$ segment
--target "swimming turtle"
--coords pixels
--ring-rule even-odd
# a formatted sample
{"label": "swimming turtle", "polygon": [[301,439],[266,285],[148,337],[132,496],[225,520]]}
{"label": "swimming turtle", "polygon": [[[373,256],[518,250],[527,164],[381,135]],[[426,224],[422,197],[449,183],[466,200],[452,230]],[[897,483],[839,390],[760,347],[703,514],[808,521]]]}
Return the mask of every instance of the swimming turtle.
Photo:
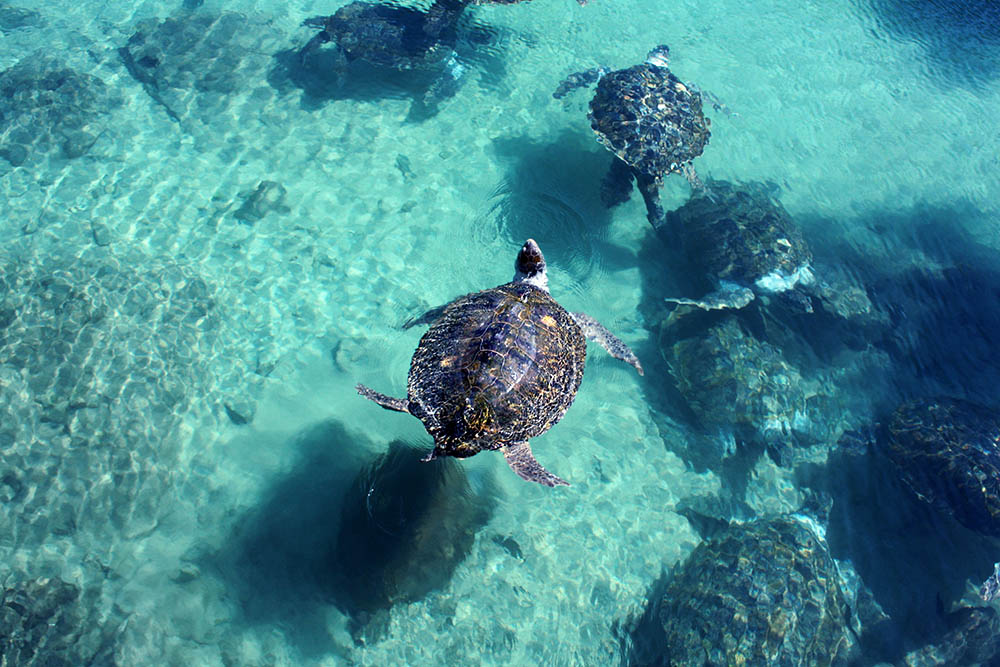
{"label": "swimming turtle", "polygon": [[[967,529],[992,538],[1000,537],[1000,412],[972,401],[943,396],[909,400],[898,406],[886,421],[867,431],[847,432],[840,442],[842,452],[856,456],[872,451],[889,464],[892,471],[917,498],[949,516]],[[1000,596],[1000,564],[995,564],[993,573],[980,587],[980,596],[988,601]]]}
{"label": "swimming turtle", "polygon": [[703,187],[691,164],[703,151],[710,138],[710,120],[703,115],[701,92],[679,80],[669,69],[669,47],[661,44],[650,51],[645,62],[616,71],[600,67],[572,74],[558,86],[553,96],[559,99],[573,90],[597,82],[596,93],[590,103],[589,119],[599,141],[618,156],[602,183],[602,199],[607,206],[613,206],[628,200],[634,178],[645,201],[649,221],[657,228],[662,222],[663,212],[659,202],[659,190],[666,174],[683,173],[696,191]]}
{"label": "swimming turtle", "polygon": [[676,571],[660,598],[658,614],[663,633],[662,664],[680,665],[767,664],[846,664],[859,648],[850,624],[851,611],[836,564],[829,551],[820,527],[808,517],[796,514],[774,516],[731,525],[699,545]]}
{"label": "swimming turtle", "polygon": [[883,437],[878,439],[878,448],[894,465],[905,484],[921,499],[952,515],[961,525],[981,534],[1000,537],[1000,413],[981,405],[960,399],[938,397],[911,401],[899,406],[883,429]]}
{"label": "swimming turtle", "polygon": [[814,285],[815,279],[811,266],[812,254],[798,225],[773,194],[774,187],[761,183],[734,183],[710,179],[704,189],[695,191],[683,206],[665,215],[662,230],[671,242],[676,242],[684,256],[715,290],[699,299],[667,298],[668,302],[696,306],[705,310],[744,307],[757,295],[785,293],[796,298],[803,310],[812,311],[811,302],[806,294],[794,289]]}
{"label": "swimming turtle", "polygon": [[334,42],[336,46],[333,68],[340,84],[349,61],[360,60],[378,66],[399,70],[441,70],[425,95],[425,104],[455,93],[464,70],[455,53],[458,19],[469,4],[469,0],[437,0],[426,10],[394,4],[356,0],[338,9],[333,15],[307,18],[302,25],[321,29],[299,52],[302,64],[308,64],[312,56],[327,42]]}
{"label": "swimming turtle", "polygon": [[433,322],[412,356],[406,399],[392,398],[359,384],[356,391],[386,409],[409,413],[420,419],[434,440],[434,448],[423,460],[428,461],[441,456],[468,457],[484,450],[501,450],[511,468],[523,479],[551,486],[569,484],[543,468],[532,455],[528,440],[545,432],[563,416],[571,404],[582,379],[588,338],[602,345],[611,355],[632,365],[642,375],[642,367],[630,348],[589,315],[568,312],[549,295],[545,260],[537,243],[529,238],[517,254],[513,281],[484,291],[468,294],[409,323]]}
{"label": "swimming turtle", "polygon": [[829,399],[822,382],[805,374],[786,357],[782,349],[753,335],[735,312],[715,313],[693,311],[679,315],[671,314],[659,327],[660,350],[671,371],[678,391],[693,415],[698,431],[690,457],[711,465],[736,454],[741,443],[761,446],[779,466],[791,463],[795,449],[821,442],[827,434],[823,421],[815,418]]}

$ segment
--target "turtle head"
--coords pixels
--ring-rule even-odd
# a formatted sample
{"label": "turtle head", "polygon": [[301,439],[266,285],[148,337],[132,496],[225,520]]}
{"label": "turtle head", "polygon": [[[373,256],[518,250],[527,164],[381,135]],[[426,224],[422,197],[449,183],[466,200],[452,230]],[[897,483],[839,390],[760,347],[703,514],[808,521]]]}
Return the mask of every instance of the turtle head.
{"label": "turtle head", "polygon": [[648,52],[646,60],[647,63],[658,67],[669,67],[670,48],[666,45],[658,45]]}
{"label": "turtle head", "polygon": [[528,239],[519,251],[515,264],[514,282],[527,282],[548,292],[546,268],[544,257],[537,243],[532,239]]}

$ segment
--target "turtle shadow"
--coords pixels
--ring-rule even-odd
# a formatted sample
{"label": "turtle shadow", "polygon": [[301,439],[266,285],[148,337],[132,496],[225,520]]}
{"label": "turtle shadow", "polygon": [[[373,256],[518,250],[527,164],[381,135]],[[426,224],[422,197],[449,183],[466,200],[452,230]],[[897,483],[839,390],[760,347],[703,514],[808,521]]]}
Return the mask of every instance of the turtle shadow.
{"label": "turtle shadow", "polygon": [[[907,398],[942,394],[989,402],[1000,379],[1000,367],[994,354],[1000,342],[1000,251],[977,242],[973,229],[991,227],[990,217],[966,201],[944,206],[918,206],[902,211],[875,211],[849,224],[865,232],[856,241],[843,235],[834,236],[837,225],[818,218],[810,225],[821,236],[821,245],[864,285],[874,308],[885,315],[885,324],[859,331],[832,323],[823,330],[800,327],[797,334],[808,339],[814,348],[831,347],[836,341],[854,346],[854,338],[886,353],[891,362],[886,395],[876,397],[886,409]],[[874,254],[868,237],[876,238],[883,255],[887,249],[891,259]]]}
{"label": "turtle shadow", "polygon": [[485,501],[494,490],[490,480],[485,481],[486,492],[474,493],[461,466],[452,459],[424,463],[420,460],[425,451],[395,440],[386,452],[362,460],[363,453],[378,449],[376,445],[333,420],[314,426],[298,436],[299,460],[263,494],[260,503],[237,522],[224,550],[207,558],[238,597],[246,623],[281,627],[304,655],[317,656],[345,650],[330,638],[329,613],[333,606],[348,616],[348,627],[358,645],[379,641],[388,627],[390,609],[397,603],[414,602],[447,585],[455,569],[471,549],[476,533],[491,517]]}
{"label": "turtle shadow", "polygon": [[619,664],[625,667],[642,667],[668,664],[663,652],[667,644],[667,635],[659,616],[663,598],[673,574],[662,569],[660,575],[647,588],[644,598],[646,601],[640,614],[631,614],[623,619],[616,619],[611,625],[611,634],[618,643]]}
{"label": "turtle shadow", "polygon": [[487,210],[477,226],[485,242],[500,237],[512,245],[520,245],[527,238],[534,238],[544,250],[549,265],[557,266],[582,280],[608,262],[612,268],[628,268],[634,265],[634,257],[616,244],[608,240],[608,230],[612,221],[612,212],[601,203],[599,193],[600,176],[607,170],[610,159],[605,151],[592,142],[583,142],[577,134],[566,130],[551,141],[539,141],[525,135],[501,137],[493,139],[493,150],[497,160],[505,167],[504,176],[487,202]]}
{"label": "turtle shadow", "polygon": [[856,0],[863,15],[870,15],[878,26],[898,39],[908,42],[915,41],[922,46],[926,53],[923,63],[941,86],[957,85],[976,90],[983,89],[1000,74],[1000,6],[993,0],[967,0],[963,2],[928,2],[921,0]]}
{"label": "turtle shadow", "polygon": [[340,574],[332,557],[336,547],[345,490],[360,467],[360,453],[375,450],[375,444],[349,431],[337,421],[330,421],[316,425],[295,436],[298,458],[288,471],[276,479],[253,508],[237,520],[223,550],[203,558],[237,597],[243,619],[247,624],[281,627],[304,654],[319,656],[331,651],[327,617],[329,608],[341,594]]}

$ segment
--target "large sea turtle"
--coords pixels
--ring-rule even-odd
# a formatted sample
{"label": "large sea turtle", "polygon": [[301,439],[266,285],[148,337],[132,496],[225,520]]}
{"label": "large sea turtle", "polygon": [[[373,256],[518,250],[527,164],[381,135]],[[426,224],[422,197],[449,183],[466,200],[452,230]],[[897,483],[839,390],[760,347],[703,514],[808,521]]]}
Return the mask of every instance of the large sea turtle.
{"label": "large sea turtle", "polygon": [[650,51],[645,62],[616,71],[600,67],[572,74],[558,86],[552,96],[560,98],[577,88],[597,82],[596,94],[590,103],[589,119],[599,141],[617,156],[602,184],[602,199],[608,207],[628,200],[635,179],[646,204],[648,218],[655,228],[661,224],[663,213],[659,200],[659,190],[666,174],[683,173],[696,190],[703,187],[691,164],[703,151],[710,138],[710,120],[702,113],[702,93],[680,81],[669,69],[669,48],[661,44]]}
{"label": "large sea turtle", "polygon": [[660,599],[659,615],[664,641],[657,664],[683,665],[694,664],[745,664],[750,665],[845,664],[856,655],[857,643],[850,624],[851,612],[835,562],[815,521],[800,515],[779,515],[742,524],[735,523],[698,546],[673,576]]}
{"label": "large sea turtle", "polygon": [[807,311],[812,309],[808,296],[793,289],[813,285],[815,281],[811,267],[812,255],[799,227],[773,194],[773,188],[763,183],[732,183],[727,181],[709,180],[705,188],[694,192],[687,203],[665,215],[662,231],[672,241],[677,241],[685,258],[716,289],[699,299],[667,298],[669,302],[696,306],[703,309],[740,308],[751,302],[757,294],[792,293]]}
{"label": "large sea turtle", "polygon": [[424,101],[429,103],[455,93],[464,68],[455,56],[458,20],[469,4],[469,0],[437,0],[426,10],[394,4],[357,0],[340,8],[333,15],[307,18],[302,25],[321,29],[300,51],[300,59],[305,65],[325,43],[334,42],[336,46],[333,68],[338,80],[342,81],[348,63],[357,60],[396,70],[439,70],[439,74],[428,90]]}
{"label": "large sea turtle", "polygon": [[424,460],[445,456],[469,457],[483,450],[501,450],[511,468],[522,478],[549,486],[569,484],[543,468],[532,455],[528,440],[545,432],[562,417],[572,403],[583,376],[587,338],[599,343],[613,356],[630,364],[642,375],[642,367],[630,348],[589,315],[568,312],[549,295],[545,260],[537,243],[531,238],[524,243],[515,261],[515,274],[512,282],[461,297],[412,322],[433,322],[414,352],[409,373],[407,398],[401,399],[383,395],[359,383],[358,392],[386,409],[409,413],[419,418],[434,439],[434,448]]}

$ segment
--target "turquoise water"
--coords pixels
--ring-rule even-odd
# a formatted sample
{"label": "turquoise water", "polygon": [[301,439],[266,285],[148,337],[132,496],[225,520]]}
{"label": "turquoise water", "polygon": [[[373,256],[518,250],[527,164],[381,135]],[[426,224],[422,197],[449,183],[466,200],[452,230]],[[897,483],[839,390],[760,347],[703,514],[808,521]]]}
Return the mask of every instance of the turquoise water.
{"label": "turquoise water", "polygon": [[[946,613],[973,604],[1000,546],[920,502],[882,469],[860,468],[839,454],[844,433],[865,433],[904,399],[943,394],[995,406],[1000,244],[1000,141],[994,127],[1000,95],[1000,18],[992,3],[922,5],[902,0],[736,3],[547,0],[469,9],[457,55],[467,69],[463,86],[431,112],[419,106],[432,75],[355,66],[343,86],[300,68],[295,54],[316,32],[299,24],[339,4],[206,1],[193,9],[176,2],[0,2],[0,70],[3,74],[0,255],[0,589],[5,591],[0,643],[14,663],[63,657],[68,664],[286,665],[383,664],[615,664],[636,658],[660,582],[709,536],[687,508],[693,498],[723,498],[735,519],[802,511],[822,527],[847,588],[868,588],[888,621],[855,629],[861,665],[912,659],[950,627]],[[399,328],[406,319],[460,295],[508,281],[517,249],[530,236],[547,255],[551,292],[567,309],[592,314],[633,348],[647,371],[642,378],[592,344],[581,390],[563,421],[532,443],[539,461],[573,485],[551,490],[519,480],[495,453],[462,460],[437,506],[386,529],[405,547],[419,541],[404,526],[467,520],[470,538],[449,572],[419,575],[434,585],[387,609],[360,612],[344,591],[361,573],[338,571],[348,537],[340,528],[359,494],[382,486],[359,476],[396,440],[426,451],[431,441],[416,418],[382,411],[355,394],[356,382],[401,397],[420,330]],[[670,44],[672,71],[723,100],[731,115],[711,110],[712,140],[694,164],[703,179],[770,182],[812,247],[814,271],[847,305],[809,315],[753,308],[737,317],[755,343],[722,381],[682,371],[667,297],[689,293],[692,276],[673,265],[637,194],[614,210],[603,207],[598,188],[612,156],[595,140],[587,119],[588,90],[556,101],[550,93],[571,72],[601,65],[626,68],[659,43]],[[138,80],[120,52],[138,33],[164,40],[157,65],[173,69],[168,83]],[[793,464],[778,466],[761,443],[785,423],[803,434]],[[378,495],[398,520],[422,482],[409,481]],[[44,606],[57,599],[47,634],[18,616],[26,601]],[[680,208],[691,194],[685,179],[673,175],[660,193],[666,210]],[[818,491],[833,497],[833,510],[809,513]],[[463,505],[486,508],[463,518]]]}

